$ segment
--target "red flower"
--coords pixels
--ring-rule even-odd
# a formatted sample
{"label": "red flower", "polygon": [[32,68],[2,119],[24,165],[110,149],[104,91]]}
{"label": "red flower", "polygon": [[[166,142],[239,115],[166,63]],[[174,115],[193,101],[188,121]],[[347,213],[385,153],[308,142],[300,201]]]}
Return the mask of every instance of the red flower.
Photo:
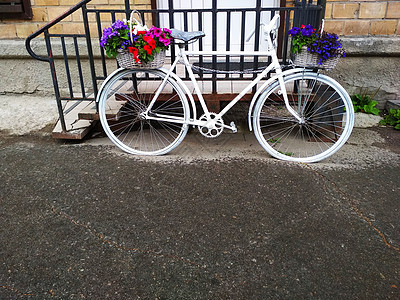
{"label": "red flower", "polygon": [[154,39],[153,39],[149,41],[149,46],[153,49],[155,49],[156,44]]}
{"label": "red flower", "polygon": [[153,49],[155,48],[156,44],[154,39],[150,36],[143,36],[143,40]]}
{"label": "red flower", "polygon": [[151,54],[153,50],[149,45],[145,45],[144,48],[144,50],[149,54],[147,55],[151,55]]}
{"label": "red flower", "polygon": [[149,43],[150,40],[154,40],[153,39],[151,36],[143,36],[143,40],[147,43]]}
{"label": "red flower", "polygon": [[135,60],[137,62],[139,61],[138,54],[139,54],[139,50],[135,47],[128,47],[129,52],[132,53]]}
{"label": "red flower", "polygon": [[137,35],[143,34],[146,34],[148,32],[144,31],[139,31],[138,30]]}
{"label": "red flower", "polygon": [[299,28],[304,29],[305,27],[305,25],[301,25],[301,27]]}
{"label": "red flower", "polygon": [[137,56],[139,51],[138,50],[136,47],[128,47],[130,53],[131,53],[135,56]]}

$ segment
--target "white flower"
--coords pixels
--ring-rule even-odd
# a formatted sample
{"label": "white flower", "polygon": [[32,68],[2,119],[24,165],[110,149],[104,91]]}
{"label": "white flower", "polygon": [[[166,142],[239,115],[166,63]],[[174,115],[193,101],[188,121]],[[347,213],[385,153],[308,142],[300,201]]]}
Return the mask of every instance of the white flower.
{"label": "white flower", "polygon": [[138,31],[147,31],[149,30],[147,26],[145,25],[138,25],[140,24],[136,25],[136,23],[134,28],[133,26],[133,33],[136,35]]}

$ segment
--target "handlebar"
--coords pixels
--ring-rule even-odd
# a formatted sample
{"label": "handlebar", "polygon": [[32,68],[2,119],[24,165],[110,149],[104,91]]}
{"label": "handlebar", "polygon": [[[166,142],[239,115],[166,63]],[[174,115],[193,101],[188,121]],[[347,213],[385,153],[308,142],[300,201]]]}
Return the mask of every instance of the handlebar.
{"label": "handlebar", "polygon": [[[270,42],[273,44],[275,44],[276,31],[277,31],[280,25],[280,15],[278,14],[276,14],[268,24],[260,23],[260,26],[263,26],[263,30],[265,35],[269,38],[269,34],[272,33],[274,34],[273,40]],[[255,29],[246,40],[246,42],[250,42],[249,41],[255,33],[256,31]]]}
{"label": "handlebar", "polygon": [[264,32],[267,34],[271,33],[273,31],[279,30],[278,29],[280,25],[280,15],[278,14],[276,14],[273,18],[269,23],[270,24],[264,25]]}

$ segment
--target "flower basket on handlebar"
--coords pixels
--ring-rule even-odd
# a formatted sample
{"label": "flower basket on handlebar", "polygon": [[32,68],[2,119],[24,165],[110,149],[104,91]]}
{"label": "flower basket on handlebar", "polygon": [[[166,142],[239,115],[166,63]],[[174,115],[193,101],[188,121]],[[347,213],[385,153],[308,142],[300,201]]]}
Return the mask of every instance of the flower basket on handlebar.
{"label": "flower basket on handlebar", "polygon": [[133,54],[127,51],[123,51],[119,53],[118,53],[116,58],[119,65],[124,68],[128,69],[145,68],[149,69],[162,67],[164,64],[165,59],[166,55],[166,50],[162,50],[158,53],[154,54],[154,58],[153,60],[146,63],[141,63],[136,61],[134,58]]}
{"label": "flower basket on handlebar", "polygon": [[165,56],[165,51],[168,49],[172,39],[170,30],[166,28],[159,28],[154,26],[149,29],[146,25],[142,25],[142,20],[139,21],[133,17],[133,13],[139,13],[133,10],[129,21],[122,21],[118,20],[111,25],[111,27],[104,28],[100,42],[100,46],[104,48],[108,57],[112,57],[116,58],[119,65],[124,68],[159,68],[164,64]]}
{"label": "flower basket on handlebar", "polygon": [[335,34],[323,32],[317,32],[317,30],[310,25],[305,26],[303,25],[299,28],[294,26],[289,32],[289,34],[292,38],[292,46],[291,50],[293,63],[297,66],[301,66],[331,70],[335,67],[340,57],[345,57],[345,53],[339,40],[337,35]]}

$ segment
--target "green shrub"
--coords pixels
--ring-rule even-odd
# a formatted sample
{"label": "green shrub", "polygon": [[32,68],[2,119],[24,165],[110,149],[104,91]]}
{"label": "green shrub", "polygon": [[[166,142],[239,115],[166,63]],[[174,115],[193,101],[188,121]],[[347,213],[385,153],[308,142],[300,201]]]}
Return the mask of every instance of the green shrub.
{"label": "green shrub", "polygon": [[400,109],[390,109],[389,114],[385,116],[383,120],[380,121],[381,126],[382,125],[387,125],[394,126],[395,129],[400,130]]}
{"label": "green shrub", "polygon": [[373,100],[373,99],[377,93],[378,93],[379,89],[372,95],[371,96],[368,90],[369,89],[361,89],[359,94],[354,94],[351,98],[355,112],[361,112],[369,114],[379,115],[380,114],[380,110],[379,109],[375,107],[378,103],[377,101]]}

